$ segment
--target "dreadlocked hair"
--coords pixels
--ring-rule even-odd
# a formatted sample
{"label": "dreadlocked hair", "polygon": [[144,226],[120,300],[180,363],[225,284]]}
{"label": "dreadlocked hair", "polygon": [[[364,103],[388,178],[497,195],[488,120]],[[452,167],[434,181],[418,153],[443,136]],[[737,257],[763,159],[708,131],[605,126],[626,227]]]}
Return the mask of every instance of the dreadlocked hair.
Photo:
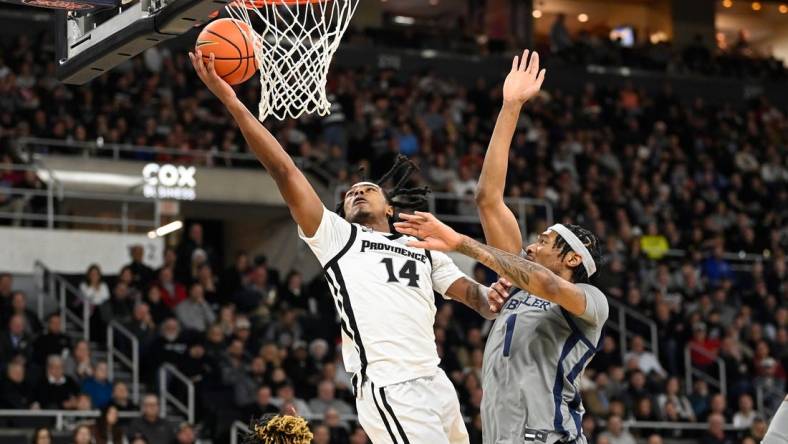
{"label": "dreadlocked hair", "polygon": [[[406,188],[405,186],[413,173],[419,170],[418,166],[414,162],[403,155],[398,155],[392,168],[375,182],[382,189],[387,201],[394,209],[394,213],[389,219],[390,228],[393,230],[393,224],[398,218],[398,213],[404,211],[409,211],[422,210],[426,209],[428,201],[427,196],[431,190],[427,187]],[[344,205],[344,201],[340,201],[337,206],[335,212],[341,217],[345,218]],[[386,189],[385,185],[391,181],[398,179],[391,189]],[[362,167],[359,170],[360,175],[364,178],[364,171]]]}
{"label": "dreadlocked hair", "polygon": [[[577,236],[580,241],[585,245],[595,263],[599,266],[601,255],[597,237],[590,231],[578,225],[567,224],[566,227]],[[581,264],[572,269],[572,282],[577,283],[590,283],[590,278],[583,264]],[[555,239],[553,248],[560,249],[559,257],[562,259],[570,252],[574,251],[570,245],[559,234]]]}
{"label": "dreadlocked hair", "polygon": [[267,414],[257,420],[253,420],[250,425],[251,432],[244,436],[243,444],[307,444],[311,442],[313,435],[308,426],[307,421],[302,418],[296,416]]}

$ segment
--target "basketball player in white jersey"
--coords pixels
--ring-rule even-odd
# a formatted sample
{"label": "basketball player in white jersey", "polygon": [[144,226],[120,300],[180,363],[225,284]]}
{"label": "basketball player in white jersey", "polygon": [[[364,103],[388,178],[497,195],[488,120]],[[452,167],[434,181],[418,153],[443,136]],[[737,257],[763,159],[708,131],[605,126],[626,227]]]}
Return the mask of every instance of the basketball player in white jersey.
{"label": "basketball player in white jersey", "polygon": [[417,444],[469,443],[469,439],[461,414],[456,393],[449,379],[440,368],[433,331],[435,311],[434,293],[459,301],[473,308],[486,318],[493,319],[505,300],[507,291],[500,283],[487,288],[466,277],[445,254],[406,246],[414,239],[391,232],[396,208],[408,208],[424,200],[424,190],[403,188],[404,178],[391,191],[381,188],[392,175],[403,172],[406,179],[413,167],[405,158],[398,159],[397,166],[378,183],[364,182],[351,186],[339,210],[343,217],[325,208],[314,189],[277,141],[236,96],[232,88],[214,73],[213,53],[206,64],[200,51],[189,56],[199,77],[227,108],[239,126],[250,147],[275,181],[299,229],[299,234],[310,247],[322,265],[341,321],[342,349],[346,369],[352,373],[360,423],[374,443]]}

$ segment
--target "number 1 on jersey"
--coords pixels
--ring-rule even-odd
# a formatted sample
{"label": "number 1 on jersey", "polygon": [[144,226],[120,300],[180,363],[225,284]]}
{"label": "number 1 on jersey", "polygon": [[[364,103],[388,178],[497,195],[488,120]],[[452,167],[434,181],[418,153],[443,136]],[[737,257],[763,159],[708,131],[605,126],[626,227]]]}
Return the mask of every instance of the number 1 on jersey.
{"label": "number 1 on jersey", "polygon": [[[418,283],[419,277],[417,272],[416,263],[414,260],[407,260],[399,272],[399,277],[408,281],[407,285],[411,287],[418,287]],[[388,282],[390,283],[399,281],[395,275],[394,271],[393,258],[384,258],[381,263],[385,264],[388,274]]]}

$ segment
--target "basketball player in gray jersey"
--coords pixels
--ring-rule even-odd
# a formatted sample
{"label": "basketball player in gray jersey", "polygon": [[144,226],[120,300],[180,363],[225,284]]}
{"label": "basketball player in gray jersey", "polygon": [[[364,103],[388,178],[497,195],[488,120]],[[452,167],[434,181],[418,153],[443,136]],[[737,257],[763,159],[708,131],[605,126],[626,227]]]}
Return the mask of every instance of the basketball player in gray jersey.
{"label": "basketball player in gray jersey", "polygon": [[608,304],[603,292],[588,283],[595,271],[598,254],[598,241],[592,233],[578,226],[557,224],[540,234],[535,242],[523,250],[520,230],[516,219],[503,200],[509,148],[521,109],[525,102],[539,92],[546,71],[539,69],[538,54],[532,53],[529,63],[526,50],[521,59],[516,56],[504,86],[504,101],[483,166],[477,200],[488,246],[457,233],[426,212],[400,216],[405,221],[395,224],[398,231],[423,240],[411,243],[414,247],[460,252],[481,262],[512,282],[520,290],[512,295],[501,311],[488,337],[484,355],[482,417],[483,443],[490,444],[536,442],[549,443],[586,443],[581,427],[584,410],[579,391],[580,375],[595,353],[608,312]]}

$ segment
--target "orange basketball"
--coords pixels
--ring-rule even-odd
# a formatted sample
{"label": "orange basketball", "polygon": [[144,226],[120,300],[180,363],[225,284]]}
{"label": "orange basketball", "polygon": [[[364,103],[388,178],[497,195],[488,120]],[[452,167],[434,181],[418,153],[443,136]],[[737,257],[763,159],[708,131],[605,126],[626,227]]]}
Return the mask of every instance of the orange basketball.
{"label": "orange basketball", "polygon": [[206,63],[209,61],[211,52],[215,57],[215,72],[231,85],[236,85],[244,82],[250,78],[257,70],[253,47],[252,31],[246,23],[235,19],[223,18],[210,23],[202,30],[197,39],[196,48],[202,51],[203,58]]}

